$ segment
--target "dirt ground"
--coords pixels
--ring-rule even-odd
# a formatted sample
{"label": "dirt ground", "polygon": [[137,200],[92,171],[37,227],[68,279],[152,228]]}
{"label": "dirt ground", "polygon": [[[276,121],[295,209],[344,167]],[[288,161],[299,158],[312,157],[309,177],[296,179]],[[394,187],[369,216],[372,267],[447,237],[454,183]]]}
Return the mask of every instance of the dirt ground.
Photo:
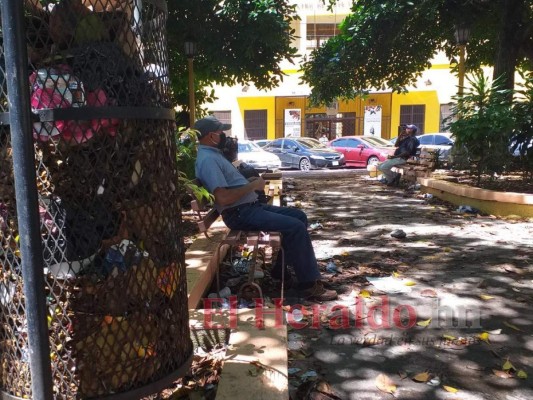
{"label": "dirt ground", "polygon": [[[533,398],[533,241],[533,220],[458,213],[456,205],[448,204],[407,187],[389,188],[357,170],[303,172],[284,172],[284,200],[287,205],[304,209],[309,218],[313,243],[325,283],[339,292],[339,299],[325,304],[304,303],[293,289],[286,292],[286,303],[291,305],[288,345],[290,394],[292,400],[366,399],[447,400],[528,400]],[[153,397],[178,399],[215,398],[218,378],[210,372],[221,368],[220,357],[199,355],[193,366],[196,372],[188,378],[192,391],[170,390],[167,394]],[[261,285],[267,297],[276,297],[280,290],[269,280],[268,269]],[[194,225],[185,211],[183,227],[187,244],[193,241]],[[392,237],[391,233],[400,230],[406,234],[403,238]],[[383,278],[371,284],[367,278]],[[516,190],[516,185],[506,185],[508,190]]]}
{"label": "dirt ground", "polygon": [[[322,270],[324,281],[340,293],[339,300],[325,305],[321,313],[312,312],[310,303],[304,310],[306,328],[294,327],[289,334],[289,366],[292,399],[312,398],[308,394],[329,387],[334,394],[322,398],[359,399],[435,399],[533,399],[533,316],[531,312],[533,297],[533,221],[514,217],[506,219],[487,215],[457,213],[457,207],[406,188],[390,188],[354,171],[338,171],[320,179],[312,174],[283,178],[287,204],[302,208],[308,215],[311,226],[318,226],[312,233],[314,248]],[[390,233],[399,230],[405,232],[405,238],[393,238]],[[369,284],[368,277],[390,278]],[[298,303],[288,292],[289,302]]]}

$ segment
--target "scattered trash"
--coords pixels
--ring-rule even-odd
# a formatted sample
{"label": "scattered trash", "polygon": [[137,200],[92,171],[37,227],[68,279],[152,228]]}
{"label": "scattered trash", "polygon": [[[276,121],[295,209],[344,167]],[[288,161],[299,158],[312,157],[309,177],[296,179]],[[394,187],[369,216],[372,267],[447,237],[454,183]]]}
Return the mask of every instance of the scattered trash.
{"label": "scattered trash", "polygon": [[406,281],[389,276],[390,277],[366,277],[367,281],[373,285],[377,289],[383,292],[388,293],[407,293],[411,292],[412,288],[410,286],[406,285]]}
{"label": "scattered trash", "polygon": [[433,197],[433,195],[429,193],[425,193],[423,197],[426,199],[432,199]]}
{"label": "scattered trash", "polygon": [[5,282],[0,282],[0,303],[5,307],[6,307],[10,304],[13,297],[15,293],[16,285],[12,282],[9,281]]}
{"label": "scattered trash", "polygon": [[318,376],[316,371],[310,370],[301,375],[300,378],[305,381],[311,378],[315,378]]}
{"label": "scattered trash", "polygon": [[239,277],[235,278],[231,278],[226,281],[226,285],[229,287],[234,287],[238,286],[241,282],[242,281],[242,277]]}
{"label": "scattered trash", "polygon": [[297,308],[295,308],[291,313],[293,321],[299,322],[303,320],[303,314],[301,310]]}
{"label": "scattered trash", "polygon": [[309,227],[311,230],[315,230],[322,229],[323,227],[321,223],[319,222],[315,222],[317,223],[313,223],[309,225]]}
{"label": "scattered trash", "polygon": [[467,205],[462,205],[457,208],[456,212],[461,213],[466,213],[475,214],[479,213],[479,210]]}
{"label": "scattered trash", "polygon": [[330,273],[338,273],[340,272],[338,267],[333,260],[330,260],[327,265],[326,267],[326,271]]}
{"label": "scattered trash", "polygon": [[284,198],[286,202],[294,202],[295,200],[294,198],[289,196],[285,196],[285,198]]}
{"label": "scattered trash", "polygon": [[371,222],[367,220],[361,219],[354,219],[353,218],[352,223],[355,227],[363,227],[369,225]]}
{"label": "scattered trash", "polygon": [[437,377],[436,377],[432,379],[427,382],[428,385],[435,386],[439,386],[441,383],[440,379]]}
{"label": "scattered trash", "polygon": [[391,232],[391,236],[398,239],[402,239],[406,237],[406,233],[402,230],[400,229],[398,229]]}
{"label": "scattered trash", "polygon": [[415,184],[408,187],[408,190],[419,191],[421,187],[422,186],[418,183]]}
{"label": "scattered trash", "polygon": [[254,271],[254,279],[260,279],[264,278],[265,275],[264,272],[261,268],[257,267],[256,267]]}
{"label": "scattered trash", "polygon": [[296,368],[292,367],[294,368],[288,368],[288,374],[290,375],[294,375],[300,371],[301,371],[301,368]]}
{"label": "scattered trash", "polygon": [[249,270],[249,266],[250,260],[246,258],[238,258],[240,259],[235,259],[232,264],[234,271],[240,274],[247,274]]}

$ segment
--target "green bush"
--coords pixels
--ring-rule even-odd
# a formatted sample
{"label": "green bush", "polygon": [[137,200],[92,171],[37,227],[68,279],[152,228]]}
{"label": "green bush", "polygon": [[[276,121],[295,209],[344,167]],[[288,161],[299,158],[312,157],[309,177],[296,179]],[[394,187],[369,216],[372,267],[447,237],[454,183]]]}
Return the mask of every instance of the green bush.
{"label": "green bush", "polygon": [[461,150],[456,152],[461,153],[463,157],[467,156],[470,166],[471,172],[476,175],[479,183],[482,175],[487,174],[491,177],[502,173],[510,167],[512,159],[509,149],[510,138],[515,122],[512,110],[512,92],[502,89],[502,78],[497,79],[492,82],[479,71],[466,78],[471,86],[466,89],[464,94],[455,98],[457,102],[454,112],[455,121],[450,124],[450,128],[455,137],[455,147]]}

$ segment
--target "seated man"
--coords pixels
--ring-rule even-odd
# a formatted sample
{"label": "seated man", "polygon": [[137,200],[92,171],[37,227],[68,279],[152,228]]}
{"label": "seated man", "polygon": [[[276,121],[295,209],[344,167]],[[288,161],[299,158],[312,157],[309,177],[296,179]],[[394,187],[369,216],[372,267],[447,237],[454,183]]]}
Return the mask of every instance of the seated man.
{"label": "seated man", "polygon": [[[320,279],[320,274],[309,234],[307,230],[307,215],[299,209],[262,204],[258,202],[256,190],[264,190],[265,182],[262,177],[253,177],[248,180],[224,157],[220,149],[224,147],[224,143],[226,139],[224,131],[231,128],[231,124],[223,124],[214,117],[210,116],[199,120],[194,124],[194,129],[198,131],[199,144],[195,168],[196,176],[215,198],[215,207],[220,213],[226,225],[232,229],[250,231],[277,231],[282,233],[282,244],[285,254],[285,261],[294,268],[302,297],[309,300],[322,301],[334,300],[337,296],[336,291],[325,289]],[[272,277],[279,280],[282,275],[281,257],[279,257],[272,271]],[[285,275],[289,277],[287,269]]]}
{"label": "seated man", "polygon": [[404,165],[410,157],[416,155],[417,149],[419,145],[419,142],[415,135],[416,135],[418,128],[414,125],[401,126],[401,132],[395,144],[396,148],[393,156],[389,156],[389,159],[379,165],[378,170],[382,172],[385,178],[385,182],[388,186],[397,185],[400,183],[401,173],[394,173],[390,170],[394,167]]}

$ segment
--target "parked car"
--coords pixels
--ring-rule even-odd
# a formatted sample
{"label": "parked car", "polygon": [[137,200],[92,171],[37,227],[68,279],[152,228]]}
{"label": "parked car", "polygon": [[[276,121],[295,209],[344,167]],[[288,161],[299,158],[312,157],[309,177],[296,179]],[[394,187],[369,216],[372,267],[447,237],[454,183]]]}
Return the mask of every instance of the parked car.
{"label": "parked car", "polygon": [[263,147],[272,141],[273,140],[267,139],[257,139],[259,140],[254,140],[253,142],[260,147]]}
{"label": "parked car", "polygon": [[279,157],[272,153],[266,151],[253,142],[246,140],[238,140],[238,160],[242,161],[258,170],[277,169],[281,168],[281,162]]}
{"label": "parked car", "polygon": [[386,140],[381,138],[370,136],[343,136],[329,142],[328,145],[334,149],[344,154],[346,166],[364,167],[368,165],[375,165],[386,160],[388,156],[394,153],[395,147]]}
{"label": "parked car", "polygon": [[420,143],[420,150],[439,150],[439,161],[447,161],[449,157],[452,147],[454,144],[454,140],[451,133],[447,132],[442,132],[438,133],[429,133],[417,136]]}
{"label": "parked car", "polygon": [[275,139],[264,147],[265,150],[276,155],[281,159],[282,167],[291,168],[296,168],[306,171],[312,169],[328,167],[329,168],[341,167],[345,165],[344,155],[322,144],[317,139],[305,137],[295,138],[290,138],[283,138]]}

